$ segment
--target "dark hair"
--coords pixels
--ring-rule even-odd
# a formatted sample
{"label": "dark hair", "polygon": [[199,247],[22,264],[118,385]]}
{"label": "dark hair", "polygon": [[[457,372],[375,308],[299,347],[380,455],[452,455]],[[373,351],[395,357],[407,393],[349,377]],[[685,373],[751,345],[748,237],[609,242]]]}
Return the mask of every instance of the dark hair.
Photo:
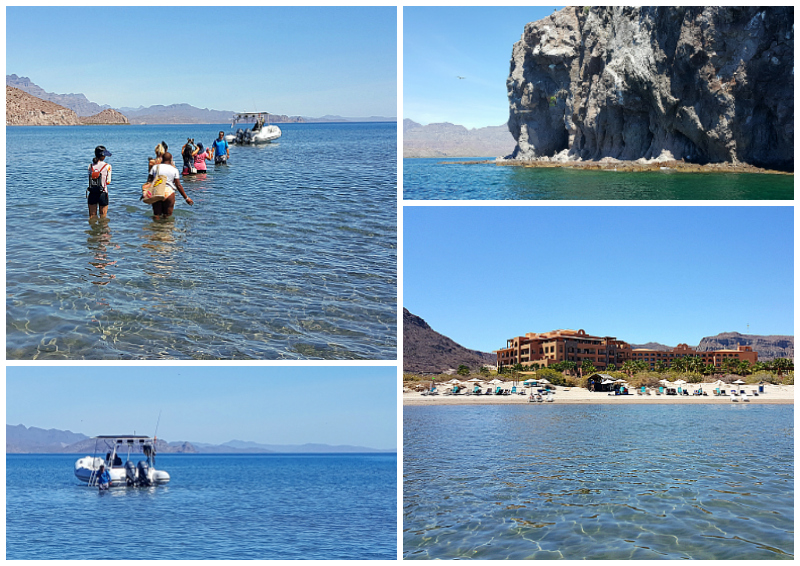
{"label": "dark hair", "polygon": [[92,160],[92,165],[97,164],[98,160],[97,156],[96,158],[95,156]]}
{"label": "dark hair", "polygon": [[168,149],[168,147],[166,143],[167,142],[162,141],[161,144],[163,146],[165,153]]}
{"label": "dark hair", "polygon": [[165,152],[162,156],[162,163],[171,163],[172,161],[172,154],[168,152]]}

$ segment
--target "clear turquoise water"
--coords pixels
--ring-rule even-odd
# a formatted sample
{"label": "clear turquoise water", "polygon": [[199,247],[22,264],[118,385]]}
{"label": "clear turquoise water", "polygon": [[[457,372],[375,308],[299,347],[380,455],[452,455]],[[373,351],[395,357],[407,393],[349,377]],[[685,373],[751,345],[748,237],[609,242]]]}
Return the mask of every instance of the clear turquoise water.
{"label": "clear turquoise water", "polygon": [[403,160],[403,193],[406,200],[604,200],[790,200],[794,199],[793,176],[784,175],[728,173],[624,172],[574,170],[557,168],[542,169],[501,166],[490,164],[455,164],[455,162],[490,158],[460,158],[456,159],[417,158]]}
{"label": "clear turquoise water", "polygon": [[80,483],[73,475],[73,464],[81,455],[6,455],[6,559],[395,559],[397,555],[397,455],[162,455],[158,456],[157,465],[171,474],[170,484],[152,488],[120,488],[101,493]]}
{"label": "clear turquoise water", "polygon": [[[7,127],[7,223],[6,228],[7,358],[22,359],[396,359],[397,217],[396,124],[280,124],[284,134],[277,143],[250,147],[232,147],[230,164],[183,183],[196,204],[189,208],[179,196],[174,217],[166,221],[153,221],[150,207],[138,201],[154,146],[163,139],[176,154],[189,136],[208,145],[224,125],[49,127]],[[89,224],[85,196],[86,171],[96,145],[103,143],[113,154],[108,222]]]}
{"label": "clear turquoise water", "polygon": [[403,557],[409,559],[793,559],[794,549],[793,405],[614,406],[557,404],[548,406],[404,407]]}

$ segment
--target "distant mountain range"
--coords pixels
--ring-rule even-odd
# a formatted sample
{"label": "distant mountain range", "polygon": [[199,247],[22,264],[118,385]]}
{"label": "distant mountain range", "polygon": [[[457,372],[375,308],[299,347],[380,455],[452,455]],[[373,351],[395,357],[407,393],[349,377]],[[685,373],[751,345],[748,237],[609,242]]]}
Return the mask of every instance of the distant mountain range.
{"label": "distant mountain range", "polygon": [[[169,442],[157,440],[157,451],[161,453],[205,454],[234,453],[392,453],[396,450],[384,450],[348,445],[306,444],[300,445],[268,445],[247,441],[235,440],[219,445],[181,441]],[[55,429],[46,430],[34,427],[28,428],[21,424],[15,426],[7,424],[7,453],[72,453],[90,454],[95,450],[96,440],[83,434]],[[101,451],[105,448],[97,448]]]}
{"label": "distant mountain range", "polygon": [[[725,349],[735,349],[739,345],[752,347],[758,354],[758,361],[769,361],[779,358],[793,359],[794,350],[793,345],[793,336],[779,335],[764,336],[760,335],[746,335],[735,332],[725,332],[714,336],[702,338],[699,345],[692,348],[701,351],[711,351]],[[652,349],[659,351],[668,351],[673,347],[651,342],[646,344],[638,345],[631,344],[632,348]]]}
{"label": "distant mountain range", "polygon": [[496,354],[467,349],[449,338],[435,331],[421,318],[411,313],[404,307],[403,312],[403,372],[441,373],[450,370],[454,370],[463,364],[474,370],[484,365],[496,365]]}
{"label": "distant mountain range", "polygon": [[505,125],[472,129],[468,129],[463,126],[449,123],[435,123],[424,126],[409,119],[403,119],[403,156],[407,158],[416,157],[503,157],[511,154],[516,146],[514,138]]}
{"label": "distant mountain range", "polygon": [[[141,106],[137,108],[125,107],[113,109],[124,115],[131,124],[219,124],[230,123],[236,111],[199,108],[186,104],[173,104],[167,105]],[[59,94],[46,91],[28,78],[12,74],[6,76],[7,85],[21,90],[40,99],[54,103],[72,110],[80,117],[95,115],[111,107],[107,105],[102,105],[89,101],[83,93]],[[353,118],[328,115],[318,118],[270,114],[270,121],[276,123],[329,122],[373,122],[396,121],[396,118],[378,117],[374,116],[370,117]]]}

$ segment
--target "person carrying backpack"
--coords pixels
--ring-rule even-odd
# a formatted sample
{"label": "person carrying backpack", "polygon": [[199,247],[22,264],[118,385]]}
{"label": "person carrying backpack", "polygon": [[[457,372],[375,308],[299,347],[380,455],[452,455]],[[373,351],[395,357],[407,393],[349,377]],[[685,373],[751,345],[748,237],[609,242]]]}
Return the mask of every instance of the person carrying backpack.
{"label": "person carrying backpack", "polygon": [[173,164],[173,157],[168,151],[162,155],[162,162],[154,166],[149,172],[148,181],[153,181],[159,178],[167,184],[166,199],[152,203],[154,218],[165,218],[172,215],[175,203],[175,191],[179,191],[186,203],[192,206],[194,201],[185,193],[180,181],[180,174]]}
{"label": "person carrying backpack", "polygon": [[111,165],[105,162],[105,158],[113,155],[104,146],[100,145],[95,148],[95,156],[88,170],[89,180],[89,185],[87,189],[87,198],[90,220],[98,216],[98,206],[99,208],[99,217],[103,218],[106,217],[109,202],[108,187],[111,181]]}

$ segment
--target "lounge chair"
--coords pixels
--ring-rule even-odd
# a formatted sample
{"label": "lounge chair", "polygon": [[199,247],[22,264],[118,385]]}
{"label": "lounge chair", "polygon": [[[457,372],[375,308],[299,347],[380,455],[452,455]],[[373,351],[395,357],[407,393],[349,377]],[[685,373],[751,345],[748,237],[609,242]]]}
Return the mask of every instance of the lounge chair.
{"label": "lounge chair", "polygon": [[656,392],[657,395],[662,395],[663,393],[663,386],[660,386]]}
{"label": "lounge chair", "polygon": [[516,386],[513,386],[511,390],[510,394],[513,394],[512,395],[517,393],[517,391]]}
{"label": "lounge chair", "polygon": [[736,391],[732,391],[730,395],[730,398],[731,402],[738,402],[739,400],[735,392]]}
{"label": "lounge chair", "polygon": [[490,387],[486,389],[486,391],[482,394],[485,395],[490,395],[491,393],[491,387]]}
{"label": "lounge chair", "polygon": [[751,395],[754,396],[758,396],[758,392],[755,390],[751,390]]}
{"label": "lounge chair", "polygon": [[646,394],[648,395],[652,395],[652,393],[650,389],[646,389]]}
{"label": "lounge chair", "polygon": [[726,396],[727,394],[726,395],[726,390],[722,389],[721,391],[720,389],[720,395],[722,396]]}
{"label": "lounge chair", "polygon": [[526,395],[526,391],[525,389],[521,389],[518,393],[520,395],[524,395],[522,396]]}
{"label": "lounge chair", "polygon": [[714,390],[714,396],[719,396],[720,394],[720,390],[721,389],[717,388],[715,389]]}
{"label": "lounge chair", "polygon": [[740,396],[741,395],[745,395],[745,389],[744,391],[743,389],[739,391]]}
{"label": "lounge chair", "polygon": [[494,393],[496,395],[501,395],[502,393],[502,388],[499,386],[498,385]]}
{"label": "lounge chair", "polygon": [[481,393],[481,389],[478,385],[474,386],[473,391],[472,393],[475,395],[480,395]]}
{"label": "lounge chair", "polygon": [[742,392],[741,397],[743,402],[749,402],[750,400],[748,395],[744,392]]}

